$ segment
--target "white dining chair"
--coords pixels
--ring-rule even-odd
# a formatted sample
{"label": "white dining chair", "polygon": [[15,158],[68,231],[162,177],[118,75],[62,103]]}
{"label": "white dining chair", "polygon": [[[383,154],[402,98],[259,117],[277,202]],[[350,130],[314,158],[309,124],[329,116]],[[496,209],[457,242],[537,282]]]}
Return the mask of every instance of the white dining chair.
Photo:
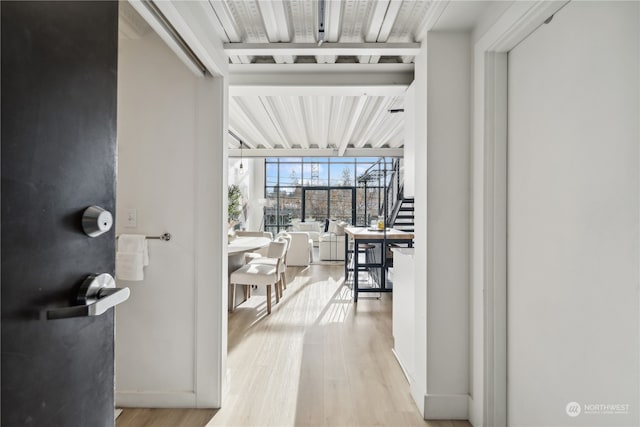
{"label": "white dining chair", "polygon": [[276,303],[278,303],[282,294],[282,269],[280,266],[282,261],[286,255],[287,242],[283,241],[274,241],[269,244],[268,254],[275,257],[263,257],[241,267],[232,273],[230,278],[230,282],[232,286],[232,304],[231,311],[235,310],[235,298],[237,285],[245,285],[248,290],[250,285],[266,286],[267,308],[267,313],[271,314],[271,287],[275,285]]}
{"label": "white dining chair", "polygon": [[[281,236],[275,241],[286,242],[286,248],[284,254],[281,256],[269,250],[265,256],[255,257],[251,258],[247,263],[253,263],[271,265],[277,266],[278,273],[280,277],[280,281],[276,289],[280,298],[283,296],[283,291],[287,286],[286,271],[287,267],[286,260],[290,245],[290,239]],[[250,296],[250,289],[249,294],[247,297]]]}

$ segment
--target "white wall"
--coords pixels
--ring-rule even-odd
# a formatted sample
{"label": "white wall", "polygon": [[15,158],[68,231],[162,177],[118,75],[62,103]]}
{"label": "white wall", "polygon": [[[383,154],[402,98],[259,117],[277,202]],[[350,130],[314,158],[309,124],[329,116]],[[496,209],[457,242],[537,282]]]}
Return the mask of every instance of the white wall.
{"label": "white wall", "polygon": [[416,272],[416,328],[415,381],[412,385],[412,394],[427,419],[467,419],[469,384],[469,279],[468,273],[469,255],[469,203],[470,39],[468,33],[450,32],[429,32],[422,48],[422,55],[416,59],[415,100],[415,131],[416,235],[415,246]]}
{"label": "white wall", "polygon": [[264,227],[263,223],[264,207],[258,203],[259,199],[264,198],[265,172],[265,164],[263,158],[252,159],[252,169],[250,189],[252,195],[251,202],[249,206],[249,214],[248,229],[254,231],[259,230],[261,226]]}
{"label": "white wall", "polygon": [[[153,32],[139,39],[120,40],[118,78],[118,174],[116,232],[156,235],[169,231],[173,236],[170,242],[150,240],[150,265],[146,267],[144,282],[118,282],[131,288],[131,299],[117,308],[116,349],[116,400],[120,406],[173,407],[214,407],[220,404],[224,355],[217,335],[226,330],[222,306],[225,290],[219,286],[226,275],[226,259],[223,255],[223,237],[226,233],[226,176],[225,147],[223,143],[225,90],[222,78],[196,77]],[[137,209],[138,227],[125,229],[123,221],[127,209]]]}
{"label": "white wall", "polygon": [[487,9],[472,31],[472,107],[471,177],[470,248],[470,322],[471,334],[469,419],[473,426],[506,426],[506,355],[506,295],[499,293],[506,289],[506,261],[504,257],[506,250],[506,227],[504,223],[506,216],[506,149],[506,52],[518,43],[546,19],[564,5],[563,1],[519,1],[515,2],[493,2]]}
{"label": "white wall", "polygon": [[[500,145],[506,142],[506,128],[500,129],[501,121],[506,119],[506,109],[502,118],[502,111],[506,106],[506,96],[504,106],[495,104],[506,92],[506,79],[502,90],[500,80],[502,74],[506,75],[506,53],[491,53],[488,57],[486,52],[507,52],[516,46],[550,16],[558,11],[566,2],[533,1],[529,2],[513,2],[504,10],[484,16],[489,22],[482,23],[474,33],[473,72],[473,111],[471,244],[472,328],[472,392],[470,398],[470,421],[475,427],[483,425],[491,426],[506,425],[504,399],[500,402],[501,395],[506,394],[506,370],[500,373],[501,358],[506,356],[506,350],[500,355],[500,347],[506,344],[506,325],[506,295],[499,295],[495,293],[506,289],[506,243],[506,229],[505,225],[506,209],[506,186],[499,182],[506,174],[506,164],[499,165],[502,156],[506,159],[506,148]],[[497,304],[500,311],[485,311],[487,304]],[[494,359],[485,358],[492,351],[501,356]],[[582,44],[582,48],[591,48],[590,44]],[[564,53],[558,57],[565,58]]]}
{"label": "white wall", "polygon": [[[564,425],[639,426],[640,342],[638,287],[639,281],[640,171],[639,154],[640,26],[639,5],[635,2],[617,3],[589,2],[569,4],[509,53],[508,216],[508,426]],[[626,415],[587,414],[589,404],[629,404]],[[582,414],[572,418],[564,411],[569,401],[582,404]]]}
{"label": "white wall", "polygon": [[[415,135],[414,152],[415,190],[414,206],[415,230],[414,254],[415,300],[415,341],[414,372],[410,374],[411,394],[420,412],[424,416],[425,397],[427,393],[427,283],[427,268],[428,263],[427,250],[427,199],[426,186],[428,175],[427,166],[427,43],[423,42],[421,46],[420,54],[415,57],[414,82],[414,119]],[[405,157],[405,162],[412,160]]]}
{"label": "white wall", "polygon": [[415,193],[415,146],[416,140],[415,136],[416,130],[415,122],[416,118],[415,97],[415,82],[413,82],[406,91],[404,97],[404,114],[405,118],[404,129],[404,156],[402,160],[401,159],[404,173],[404,195],[407,197],[414,197]]}
{"label": "white wall", "polygon": [[242,161],[244,171],[240,173],[240,159],[236,158],[231,158],[228,162],[229,166],[228,181],[228,185],[234,184],[239,185],[243,195],[244,200],[247,204],[247,218],[243,221],[241,225],[244,229],[256,232],[261,225],[263,217],[263,208],[259,203],[259,199],[264,197],[264,158],[244,158]]}
{"label": "white wall", "polygon": [[469,252],[469,182],[470,42],[468,33],[429,32],[427,36],[427,79],[428,85],[427,114],[427,254],[427,399],[425,403],[425,418],[467,418],[469,375],[469,295],[468,274]]}

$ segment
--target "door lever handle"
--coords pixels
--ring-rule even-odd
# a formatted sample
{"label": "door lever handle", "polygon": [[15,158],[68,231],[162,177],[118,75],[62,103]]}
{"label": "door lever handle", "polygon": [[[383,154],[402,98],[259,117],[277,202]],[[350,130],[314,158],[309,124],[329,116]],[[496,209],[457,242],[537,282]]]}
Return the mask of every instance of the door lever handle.
{"label": "door lever handle", "polygon": [[129,288],[116,288],[115,279],[108,273],[89,275],[82,284],[78,292],[77,301],[80,305],[62,308],[51,309],[47,311],[47,319],[59,319],[77,317],[97,316],[103,314],[109,309],[127,300],[130,296],[130,292]]}

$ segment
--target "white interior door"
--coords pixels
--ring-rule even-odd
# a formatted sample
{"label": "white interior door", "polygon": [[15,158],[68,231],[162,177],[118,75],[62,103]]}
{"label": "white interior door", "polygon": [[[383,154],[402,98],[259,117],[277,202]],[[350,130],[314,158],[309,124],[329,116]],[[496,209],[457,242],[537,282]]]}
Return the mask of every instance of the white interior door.
{"label": "white interior door", "polygon": [[640,425],[638,413],[640,368],[639,337],[639,117],[640,80],[639,57],[639,4],[635,2],[573,2],[558,12],[550,23],[542,26],[509,53],[508,208],[508,422],[509,426],[592,425]]}

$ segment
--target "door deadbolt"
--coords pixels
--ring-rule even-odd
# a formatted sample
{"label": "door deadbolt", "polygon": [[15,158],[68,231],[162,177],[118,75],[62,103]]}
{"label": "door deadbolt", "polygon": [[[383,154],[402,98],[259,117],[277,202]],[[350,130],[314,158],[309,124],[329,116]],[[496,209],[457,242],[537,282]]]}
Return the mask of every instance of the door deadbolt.
{"label": "door deadbolt", "polygon": [[98,206],[93,205],[87,208],[84,212],[82,218],[82,226],[85,233],[90,237],[96,237],[109,231],[113,224],[113,218],[110,212]]}

